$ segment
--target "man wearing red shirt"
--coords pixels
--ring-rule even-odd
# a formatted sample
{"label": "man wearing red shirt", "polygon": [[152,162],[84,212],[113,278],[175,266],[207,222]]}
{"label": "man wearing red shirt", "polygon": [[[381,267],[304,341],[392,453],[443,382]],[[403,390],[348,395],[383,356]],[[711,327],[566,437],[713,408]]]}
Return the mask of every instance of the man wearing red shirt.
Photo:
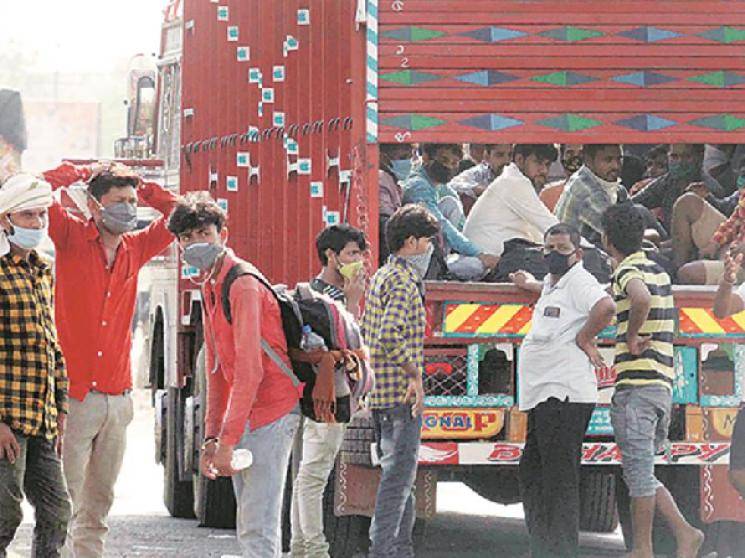
{"label": "man wearing red shirt", "polygon": [[[178,198],[154,183],[144,183],[123,168],[107,169],[101,165],[82,167],[66,164],[43,175],[55,189],[81,181],[89,181],[87,203],[91,218],[86,220],[73,216],[57,202],[49,210],[49,233],[56,247],[56,312],[60,341],[68,365],[70,405],[63,455],[64,470],[73,505],[73,515],[66,549],[67,555],[82,558],[102,557],[107,527],[106,519],[114,498],[114,486],[121,467],[126,443],[126,429],[133,416],[131,366],[131,324],[135,306],[138,272],[152,257],[162,252],[174,239],[166,228],[166,218]],[[138,199],[165,214],[143,230],[134,232]]]}
{"label": "man wearing red shirt", "polygon": [[[178,239],[185,262],[201,271],[203,315],[207,379],[207,405],[205,423],[205,437],[200,459],[200,470],[206,477],[232,476],[237,505],[237,534],[245,558],[275,557],[281,554],[281,514],[282,498],[292,443],[300,421],[297,382],[292,372],[278,303],[274,295],[252,275],[240,275],[230,287],[229,297],[232,320],[226,318],[222,305],[222,289],[230,269],[242,261],[225,245],[228,235],[225,212],[207,196],[201,193],[190,195],[178,204],[169,221],[169,229]],[[233,470],[233,449],[249,449],[253,456],[253,465],[240,471]]]}

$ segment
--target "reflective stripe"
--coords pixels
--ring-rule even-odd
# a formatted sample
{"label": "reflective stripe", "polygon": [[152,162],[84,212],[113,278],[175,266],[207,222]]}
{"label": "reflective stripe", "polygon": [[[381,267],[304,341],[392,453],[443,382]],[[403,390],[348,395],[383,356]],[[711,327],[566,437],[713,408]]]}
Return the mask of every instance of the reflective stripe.
{"label": "reflective stripe", "polygon": [[294,372],[281,358],[268,343],[268,342],[262,339],[261,344],[262,349],[267,355],[285,374],[289,376],[293,383],[293,386],[298,386],[299,381]]}

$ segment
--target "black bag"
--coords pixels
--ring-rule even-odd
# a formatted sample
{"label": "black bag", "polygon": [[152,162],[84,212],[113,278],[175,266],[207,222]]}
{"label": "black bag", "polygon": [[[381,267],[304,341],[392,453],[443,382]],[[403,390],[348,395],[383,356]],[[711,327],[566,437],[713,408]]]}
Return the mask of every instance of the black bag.
{"label": "black bag", "polygon": [[510,283],[509,274],[519,271],[525,271],[531,273],[537,280],[542,280],[548,272],[548,266],[544,259],[543,246],[518,238],[505,241],[503,253],[496,268],[489,273],[484,280],[485,282],[502,283]]}

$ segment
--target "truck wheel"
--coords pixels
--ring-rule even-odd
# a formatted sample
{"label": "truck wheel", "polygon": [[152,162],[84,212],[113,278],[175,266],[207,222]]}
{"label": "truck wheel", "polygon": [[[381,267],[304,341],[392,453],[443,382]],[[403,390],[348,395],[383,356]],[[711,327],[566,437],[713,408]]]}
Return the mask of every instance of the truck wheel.
{"label": "truck wheel", "polygon": [[599,470],[583,469],[580,484],[580,530],[601,533],[613,532],[618,527],[618,515],[616,509],[615,487],[616,479],[614,474]]}
{"label": "truck wheel", "polygon": [[166,452],[164,466],[164,503],[169,512],[173,517],[184,518],[194,518],[193,505],[193,490],[191,481],[180,481],[179,449],[178,438],[183,439],[182,431],[183,419],[183,401],[179,390],[175,388],[168,388],[166,418]]}
{"label": "truck wheel", "polygon": [[[198,460],[195,467],[197,471],[193,475],[194,513],[199,521],[200,526],[213,528],[234,529],[236,524],[236,506],[232,483],[231,479],[222,477],[215,480],[208,479],[198,472]],[[195,365],[194,399],[195,403],[195,443],[200,447],[203,436],[206,405],[206,383],[204,346],[202,345],[196,356]]]}
{"label": "truck wheel", "polygon": [[496,467],[489,467],[484,470],[472,470],[462,477],[462,481],[472,490],[484,498],[492,502],[504,505],[514,504],[520,502],[521,498],[519,489],[518,468],[514,466],[500,466]]}
{"label": "truck wheel", "polygon": [[372,417],[369,411],[364,411],[355,415],[350,423],[341,446],[340,455],[343,462],[351,464],[367,466],[372,467],[371,446],[375,441],[375,435]]}

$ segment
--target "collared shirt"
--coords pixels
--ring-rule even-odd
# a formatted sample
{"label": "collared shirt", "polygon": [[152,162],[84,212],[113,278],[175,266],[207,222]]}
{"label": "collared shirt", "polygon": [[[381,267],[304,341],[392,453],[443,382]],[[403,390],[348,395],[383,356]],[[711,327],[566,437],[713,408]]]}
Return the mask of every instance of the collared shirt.
{"label": "collared shirt", "polygon": [[233,445],[238,443],[249,421],[252,431],[275,421],[289,413],[297,406],[299,394],[290,377],[262,350],[261,341],[265,340],[291,370],[279,305],[274,295],[253,276],[245,275],[238,277],[231,286],[229,296],[232,318],[232,325],[224,316],[221,301],[223,283],[230,269],[240,260],[228,249],[218,274],[202,286],[208,395],[205,423],[205,437],[218,437],[224,444]]}
{"label": "collared shirt", "polygon": [[592,243],[597,245],[601,242],[602,226],[602,216],[606,209],[615,203],[624,202],[629,198],[625,188],[619,182],[614,196],[593,172],[587,166],[583,166],[568,179],[566,186],[555,208],[555,214],[561,222],[569,224],[577,228],[582,236]]}
{"label": "collared shirt", "polygon": [[[640,251],[628,256],[620,263],[613,276],[612,290],[617,306],[617,332],[615,352],[615,365],[617,373],[616,387],[628,387],[652,385],[663,385],[671,389],[674,376],[674,351],[673,346],[676,311],[674,304],[670,277],[659,265],[647,258],[644,252]],[[639,336],[651,336],[651,346],[639,356],[632,355],[627,344],[627,334],[631,305],[627,290],[628,285],[632,279],[640,279],[647,287],[651,296],[651,305],[648,317],[639,332]]]}
{"label": "collared shirt", "polygon": [[[98,229],[93,221],[84,221],[70,214],[58,202],[50,208],[50,235],[56,247],[56,313],[60,318],[58,325],[60,341],[67,363],[71,397],[82,401],[90,390],[118,395],[132,388],[130,352],[131,348],[131,325],[135,307],[138,274],[141,268],[154,256],[164,251],[174,238],[167,229],[167,217],[176,201],[176,196],[153,183],[146,183],[138,191],[139,199],[164,214],[143,230],[122,235],[113,264],[109,267]],[[80,180],[88,180],[88,170],[65,164],[44,174],[45,179],[54,187],[66,186]]]}
{"label": "collared shirt", "polygon": [[475,193],[476,188],[485,189],[496,177],[489,164],[485,162],[483,162],[463,171],[450,181],[449,186],[458,194],[463,194],[475,198],[479,196]]}
{"label": "collared shirt", "polygon": [[520,411],[527,411],[552,397],[578,403],[597,403],[597,381],[593,366],[586,355],[576,344],[576,336],[584,326],[592,309],[600,300],[609,296],[600,284],[584,267],[581,262],[574,265],[555,285],[551,286],[551,275],[546,276],[542,292],[535,305],[531,329],[520,347],[518,362],[519,404]]}
{"label": "collared shirt", "polygon": [[362,330],[365,341],[369,348],[372,367],[375,371],[375,387],[370,396],[370,406],[374,409],[390,408],[403,403],[407,391],[408,381],[403,365],[413,363],[419,371],[424,371],[424,342],[426,318],[420,282],[415,269],[402,258],[391,256],[387,264],[377,271],[373,277],[366,299],[365,312],[362,319]]}
{"label": "collared shirt", "polygon": [[558,223],[557,218],[541,202],[531,180],[523,175],[516,164],[512,163],[504,168],[500,176],[494,180],[476,202],[470,212],[464,228],[464,234],[483,252],[498,255],[503,253],[505,242],[514,238],[518,238],[542,244],[544,233],[552,226]]}
{"label": "collared shirt", "polygon": [[41,259],[36,252],[32,251],[28,261],[11,252],[0,258],[0,420],[16,431],[26,436],[42,436],[51,440],[57,436],[57,418],[59,413],[67,413],[67,391],[68,385],[64,359],[57,340],[53,311],[53,280],[50,266]]}

